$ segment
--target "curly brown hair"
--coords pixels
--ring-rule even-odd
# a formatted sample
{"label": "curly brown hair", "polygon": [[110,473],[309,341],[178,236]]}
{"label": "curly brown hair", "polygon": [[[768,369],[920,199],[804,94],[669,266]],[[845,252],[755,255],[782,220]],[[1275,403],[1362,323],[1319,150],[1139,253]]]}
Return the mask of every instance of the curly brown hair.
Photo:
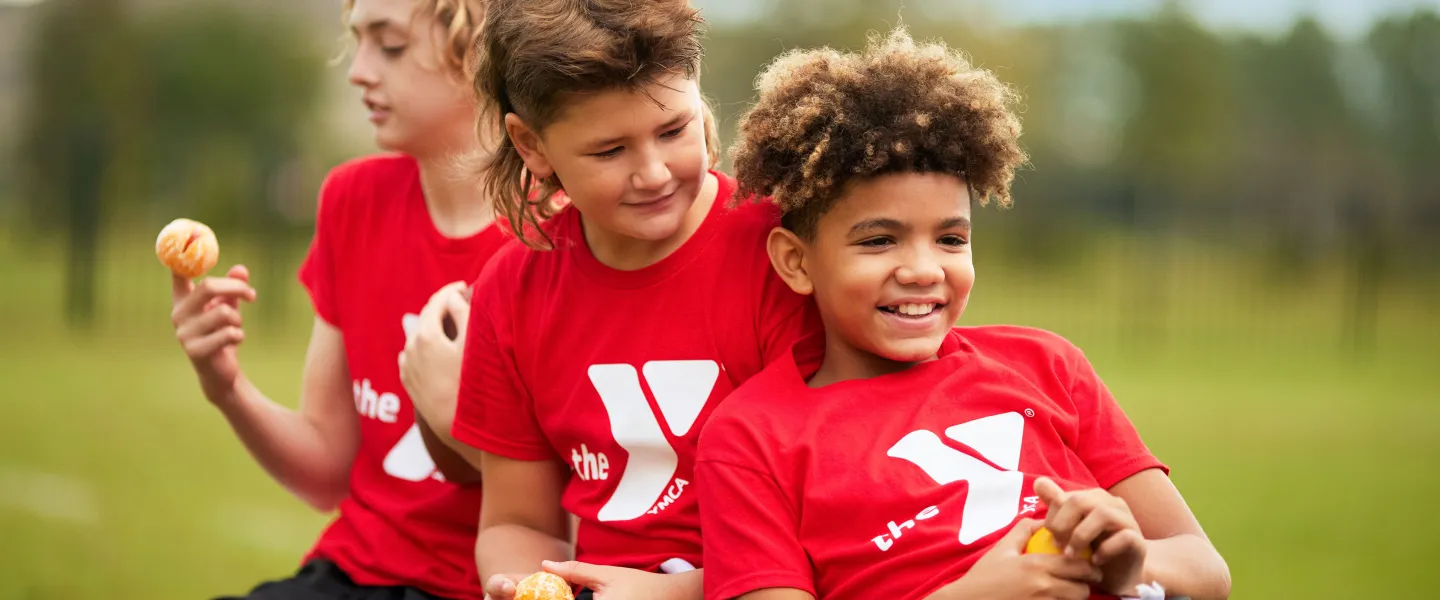
{"label": "curly brown hair", "polygon": [[1029,159],[1019,144],[1020,123],[1014,111],[1019,95],[990,72],[973,66],[963,55],[940,42],[916,43],[902,26],[883,36],[873,35],[863,53],[844,53],[828,48],[791,51],[777,58],[757,77],[758,101],[740,121],[738,140],[730,152],[740,189],[737,198],[771,198],[783,211],[782,225],[801,236],[812,237],[819,219],[852,181],[896,172],[947,173],[962,177],[983,206],[992,198],[1002,207],[1011,205],[1010,187],[1016,169]]}
{"label": "curly brown hair", "polygon": [[[478,97],[494,99],[494,104],[480,116],[477,131],[481,134],[498,125],[502,133],[505,114],[515,113],[532,129],[541,130],[558,118],[566,100],[576,94],[609,89],[640,90],[669,74],[698,79],[702,57],[701,34],[704,19],[684,0],[490,0],[473,84]],[[484,160],[479,169],[487,197],[494,199],[497,212],[526,244],[543,250],[552,244],[538,223],[552,214],[557,206],[551,198],[564,188],[554,176],[540,181],[528,172],[512,141],[505,135],[495,152]],[[712,168],[719,158],[718,130],[708,101],[703,108],[703,125]]]}

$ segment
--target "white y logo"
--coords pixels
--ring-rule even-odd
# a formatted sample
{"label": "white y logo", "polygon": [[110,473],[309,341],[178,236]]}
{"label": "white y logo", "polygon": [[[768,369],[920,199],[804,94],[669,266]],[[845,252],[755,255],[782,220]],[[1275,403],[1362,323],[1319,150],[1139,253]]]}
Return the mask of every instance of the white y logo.
{"label": "white y logo", "polygon": [[962,514],[958,541],[967,545],[1008,525],[1018,513],[1024,475],[1017,471],[1024,430],[1024,419],[1018,412],[1007,412],[949,427],[945,432],[946,437],[968,446],[999,467],[998,469],[965,453],[945,445],[937,435],[927,429],[910,432],[887,451],[887,455],[913,463],[939,484],[943,485],[963,480],[969,482],[969,491]]}
{"label": "white y logo", "polygon": [[[640,385],[640,377],[633,365],[626,364],[591,365],[588,374],[609,416],[613,438],[628,454],[628,461],[613,494],[597,514],[600,521],[620,521],[634,519],[648,512],[669,486],[678,466],[677,454],[668,441]],[[707,360],[651,361],[643,365],[644,376],[667,426],[677,438],[689,432],[708,400],[719,374],[718,363]]]}
{"label": "white y logo", "polygon": [[[383,471],[392,476],[407,481],[417,482],[432,478],[444,481],[425,445],[419,429],[419,423],[414,423],[405,434],[387,454],[382,464]],[[419,316],[415,314],[405,314],[402,318],[402,327],[407,337],[412,334],[419,321]]]}

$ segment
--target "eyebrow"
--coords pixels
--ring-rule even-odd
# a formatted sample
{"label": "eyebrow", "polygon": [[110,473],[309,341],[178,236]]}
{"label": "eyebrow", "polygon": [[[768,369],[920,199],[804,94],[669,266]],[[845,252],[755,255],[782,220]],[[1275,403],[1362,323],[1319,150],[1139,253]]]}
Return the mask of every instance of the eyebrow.
{"label": "eyebrow", "polygon": [[364,24],[363,28],[352,24],[350,28],[352,34],[358,35],[361,29],[367,32],[376,33],[389,29],[400,30],[402,29],[393,21],[387,18],[380,18]]}
{"label": "eyebrow", "polygon": [[909,229],[906,225],[897,220],[888,218],[876,218],[862,221],[853,225],[850,229],[850,234],[854,235],[868,232],[901,229],[899,230]]}
{"label": "eyebrow", "polygon": [[971,230],[971,222],[968,218],[962,217],[954,217],[947,219],[941,223],[941,229],[946,229],[957,228],[965,230],[967,232]]}
{"label": "eyebrow", "polygon": [[[856,235],[876,231],[909,230],[910,226],[898,220],[889,218],[876,218],[862,221],[850,227],[850,235]],[[967,232],[971,230],[971,221],[964,217],[952,217],[941,222],[940,229],[962,229]]]}
{"label": "eyebrow", "polygon": [[[694,118],[694,112],[687,110],[678,114],[658,127],[655,131],[668,131]],[[620,137],[609,138],[601,140],[585,145],[586,148],[607,148],[611,146],[617,145],[626,140],[626,136],[618,136]]]}

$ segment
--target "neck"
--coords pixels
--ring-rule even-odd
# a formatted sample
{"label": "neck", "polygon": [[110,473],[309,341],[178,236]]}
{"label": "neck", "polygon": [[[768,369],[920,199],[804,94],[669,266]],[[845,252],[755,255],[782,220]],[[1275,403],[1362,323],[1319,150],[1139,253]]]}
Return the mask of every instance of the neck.
{"label": "neck", "polygon": [[450,238],[464,238],[478,233],[494,221],[493,205],[481,193],[481,187],[456,168],[456,158],[463,154],[452,153],[441,156],[416,157],[419,167],[421,185],[428,213],[437,230],[443,235]]}
{"label": "neck", "polygon": [[671,254],[686,242],[701,226],[714,204],[718,190],[718,182],[715,176],[707,173],[698,193],[675,233],[661,240],[644,240],[600,229],[582,217],[581,222],[587,245],[597,260],[605,265],[618,270],[637,270],[653,265]]}
{"label": "neck", "polygon": [[[820,366],[806,384],[813,389],[836,383],[852,380],[867,379],[899,372],[912,367],[919,363],[934,359],[934,357],[917,362],[891,360],[856,347],[838,335],[826,335],[825,354]],[[827,327],[828,332],[836,330]]]}

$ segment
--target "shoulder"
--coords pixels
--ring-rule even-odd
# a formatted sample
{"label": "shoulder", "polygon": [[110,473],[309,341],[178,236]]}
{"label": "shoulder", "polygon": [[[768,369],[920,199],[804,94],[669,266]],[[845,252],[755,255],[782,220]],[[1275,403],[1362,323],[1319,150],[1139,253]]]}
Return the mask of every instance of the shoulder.
{"label": "shoulder", "polygon": [[716,200],[720,206],[718,211],[724,218],[724,229],[732,233],[750,234],[751,238],[757,234],[762,237],[780,223],[781,212],[778,206],[768,197],[750,196],[740,197],[736,195],[737,183],[728,175],[717,171],[713,172],[719,183]]}
{"label": "shoulder", "polygon": [[320,194],[319,217],[322,221],[338,219],[342,215],[365,209],[375,202],[396,198],[398,187],[411,185],[418,174],[418,166],[413,158],[399,154],[376,154],[352,159],[338,165],[329,171],[322,185]]}
{"label": "shoulder", "polygon": [[1050,379],[1069,380],[1077,365],[1086,360],[1082,351],[1067,339],[1056,333],[1042,329],[1009,325],[991,325],[972,327],[956,327],[953,333],[973,347],[978,354],[1002,363],[1032,379]]}
{"label": "shoulder", "polygon": [[[542,223],[540,227],[553,246],[549,249],[535,249],[514,234],[507,223],[497,224],[504,235],[504,240],[491,259],[486,262],[475,283],[475,296],[492,305],[520,302],[520,296],[546,298],[558,276],[556,272],[566,263],[565,256],[575,243],[569,232],[579,227],[567,226],[567,222],[576,219],[575,209],[567,207],[558,214]],[[529,230],[526,237],[532,240],[540,239],[540,232]]]}
{"label": "shoulder", "polygon": [[343,162],[330,170],[325,179],[325,188],[343,192],[349,192],[364,188],[393,186],[399,183],[408,184],[410,177],[418,173],[418,166],[413,158],[400,154],[376,154],[356,158]]}
{"label": "shoulder", "polygon": [[970,327],[958,327],[953,331],[962,338],[978,348],[994,350],[999,349],[1011,349],[1056,354],[1068,354],[1076,348],[1071,342],[1059,334],[1043,329],[1010,325],[987,325]]}
{"label": "shoulder", "polygon": [[507,235],[504,242],[482,269],[475,282],[472,302],[489,307],[497,307],[513,301],[512,295],[522,287],[516,283],[523,275],[529,266],[541,252],[530,248],[517,238]]}
{"label": "shoulder", "polygon": [[743,463],[755,462],[745,457],[753,453],[767,454],[771,451],[779,449],[803,420],[807,395],[802,388],[798,394],[793,364],[785,360],[777,360],[746,381],[728,395],[706,422],[699,441],[701,459]]}

